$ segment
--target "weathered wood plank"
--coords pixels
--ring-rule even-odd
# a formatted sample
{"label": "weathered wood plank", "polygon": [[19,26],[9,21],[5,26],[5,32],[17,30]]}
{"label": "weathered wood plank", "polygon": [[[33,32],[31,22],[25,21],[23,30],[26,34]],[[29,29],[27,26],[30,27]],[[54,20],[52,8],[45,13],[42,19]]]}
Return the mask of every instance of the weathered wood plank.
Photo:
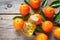
{"label": "weathered wood plank", "polygon": [[[19,13],[19,5],[20,7],[21,3],[24,3],[24,0],[0,0],[0,14],[2,14],[9,13],[7,14],[13,13],[11,14]],[[51,3],[52,2],[55,0],[48,0],[47,6],[49,6]],[[57,13],[60,9],[60,7],[54,10],[56,10]],[[8,6],[7,7],[7,5],[8,5]],[[9,6],[11,7],[8,7]]]}
{"label": "weathered wood plank", "polygon": [[0,28],[0,40],[28,40],[26,39],[31,40],[35,39],[32,37],[27,37],[23,35],[21,31],[15,31],[14,29],[10,29]]}
{"label": "weathered wood plank", "polygon": [[21,16],[19,15],[0,15],[0,40],[33,40],[34,39],[32,35],[32,37],[28,37],[24,36],[22,32],[20,31],[15,31],[13,27],[12,22],[14,20],[12,20],[14,16]]}
{"label": "weathered wood plank", "polygon": [[[24,36],[22,32],[20,31],[15,31],[13,27],[12,22],[13,20],[12,19],[13,17],[18,15],[19,16],[20,16],[19,11],[19,5],[20,7],[21,3],[24,3],[24,0],[0,0],[0,40],[35,40],[35,37],[34,36],[30,37],[28,37]],[[54,31],[50,32],[52,33],[49,33],[48,37],[49,35],[49,40],[56,40],[54,37],[52,32]],[[51,2],[55,1],[53,0],[49,0],[47,7],[48,6],[50,6],[48,5],[52,3]],[[56,9],[55,10],[56,14],[60,9],[60,7]],[[10,7],[7,7],[7,5],[10,5]]]}
{"label": "weathered wood plank", "polygon": [[[32,37],[27,37],[23,35],[21,31],[15,31],[13,27],[12,22],[14,20],[12,20],[14,16],[21,16],[19,15],[0,15],[0,40],[35,40],[35,36],[34,39],[32,35]],[[48,33],[49,39],[50,40],[55,40],[55,39],[52,32],[54,31],[50,32],[52,33]]]}
{"label": "weathered wood plank", "polygon": [[19,6],[22,4],[20,3],[24,3],[24,0],[0,0],[0,13],[19,13]]}
{"label": "weathered wood plank", "polygon": [[[13,18],[14,17],[18,15],[0,15],[0,27],[8,28],[12,28],[12,24]],[[19,14],[18,16],[20,16]]]}

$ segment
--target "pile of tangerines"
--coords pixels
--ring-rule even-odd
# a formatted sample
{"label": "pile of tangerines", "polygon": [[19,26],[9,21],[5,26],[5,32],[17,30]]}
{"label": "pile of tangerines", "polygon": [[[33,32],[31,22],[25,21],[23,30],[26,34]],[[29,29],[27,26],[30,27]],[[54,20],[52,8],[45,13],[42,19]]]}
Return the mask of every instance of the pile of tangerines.
{"label": "pile of tangerines", "polygon": [[[39,33],[39,34],[36,35],[36,40],[48,40],[48,36],[45,34],[46,33],[48,33],[52,31],[53,30],[53,34],[55,38],[56,38],[60,39],[60,27],[56,27],[54,30],[53,29],[54,27],[54,26],[53,22],[48,19],[52,19],[54,16],[55,12],[54,8],[49,6],[50,7],[45,7],[43,10],[44,14],[47,19],[47,20],[43,22],[42,20],[42,16],[38,13],[40,12],[34,13],[33,15],[29,15],[31,16],[27,19],[29,20],[33,21],[32,20],[34,21],[36,25],[38,25],[42,24],[41,27],[42,29],[45,33]],[[38,9],[40,7],[41,3],[41,1],[39,0],[30,0],[30,5],[29,7],[29,5],[25,3],[20,5],[19,13],[20,11],[20,13],[23,17],[29,14],[30,13],[30,6],[31,6],[33,10],[34,9]],[[21,18],[16,18],[15,20],[14,18],[13,25],[16,30],[21,30],[24,26],[24,20]],[[37,19],[33,20],[35,18],[30,18],[33,16],[37,17]]]}

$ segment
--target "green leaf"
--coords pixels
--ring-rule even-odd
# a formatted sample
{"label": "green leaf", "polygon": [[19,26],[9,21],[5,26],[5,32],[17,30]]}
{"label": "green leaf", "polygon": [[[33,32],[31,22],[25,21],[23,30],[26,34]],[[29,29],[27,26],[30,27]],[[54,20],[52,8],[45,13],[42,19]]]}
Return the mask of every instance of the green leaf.
{"label": "green leaf", "polygon": [[53,2],[52,2],[50,6],[55,7],[59,7],[60,5],[60,1],[55,1]]}
{"label": "green leaf", "polygon": [[21,16],[15,16],[13,19],[13,20],[17,18],[24,18]]}
{"label": "green leaf", "polygon": [[28,20],[29,16],[30,18],[30,13],[22,18],[25,20]]}
{"label": "green leaf", "polygon": [[56,38],[56,40],[60,40],[60,39]]}
{"label": "green leaf", "polygon": [[13,20],[17,18],[21,18],[26,21],[27,19],[28,21],[28,17],[29,18],[31,14],[30,13],[25,16],[15,16],[13,19]]}
{"label": "green leaf", "polygon": [[43,31],[40,26],[37,25],[35,30],[33,34],[34,36],[37,31],[39,34],[39,32],[43,32]]}
{"label": "green leaf", "polygon": [[36,30],[34,31],[38,32],[42,32],[42,30],[40,26],[36,26]]}
{"label": "green leaf", "polygon": [[60,24],[60,11],[55,15],[54,20],[54,22],[58,24]]}
{"label": "green leaf", "polygon": [[30,0],[23,0],[28,4],[30,4]]}
{"label": "green leaf", "polygon": [[49,0],[44,0],[41,6],[41,7],[45,7],[47,5],[48,1]]}
{"label": "green leaf", "polygon": [[60,0],[56,0],[56,1],[60,1]]}
{"label": "green leaf", "polygon": [[40,13],[42,17],[42,20],[45,21],[46,21],[46,18],[42,10]]}

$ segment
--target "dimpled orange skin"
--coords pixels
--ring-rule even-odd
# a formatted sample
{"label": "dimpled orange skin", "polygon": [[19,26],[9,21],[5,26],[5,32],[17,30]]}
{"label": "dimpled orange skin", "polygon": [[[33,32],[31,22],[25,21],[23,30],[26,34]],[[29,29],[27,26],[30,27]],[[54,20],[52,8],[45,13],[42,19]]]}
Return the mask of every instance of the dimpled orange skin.
{"label": "dimpled orange skin", "polygon": [[30,11],[30,9],[28,5],[26,4],[21,4],[20,7],[19,12],[20,10],[20,14],[24,15],[23,16],[27,15]]}
{"label": "dimpled orange skin", "polygon": [[54,36],[58,39],[60,39],[60,28],[59,27],[55,29],[54,32]]}
{"label": "dimpled orange skin", "polygon": [[30,0],[30,4],[32,8],[36,9],[40,7],[41,1],[39,0]]}
{"label": "dimpled orange skin", "polygon": [[13,24],[13,25],[15,29],[16,30],[21,30],[23,28],[24,24],[24,23],[23,19],[18,18],[14,19]]}
{"label": "dimpled orange skin", "polygon": [[44,15],[48,18],[52,18],[53,17],[55,12],[54,8],[50,7],[46,7],[44,10]]}
{"label": "dimpled orange skin", "polygon": [[42,16],[38,13],[39,14],[34,14],[34,16],[35,16],[39,19],[36,23],[38,26],[42,21]]}
{"label": "dimpled orange skin", "polygon": [[48,36],[47,35],[43,33],[39,33],[38,35],[37,33],[36,40],[48,40]]}
{"label": "dimpled orange skin", "polygon": [[51,32],[53,28],[53,23],[50,21],[46,21],[42,23],[42,30],[45,32]]}

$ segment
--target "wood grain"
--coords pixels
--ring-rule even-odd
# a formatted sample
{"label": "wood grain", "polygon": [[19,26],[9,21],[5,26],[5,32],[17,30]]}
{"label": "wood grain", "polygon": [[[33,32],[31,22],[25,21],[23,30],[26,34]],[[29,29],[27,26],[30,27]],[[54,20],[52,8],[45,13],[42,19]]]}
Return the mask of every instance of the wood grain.
{"label": "wood grain", "polygon": [[[19,6],[22,4],[20,3],[24,3],[24,0],[0,0],[0,13],[19,13]],[[13,6],[9,7],[8,7],[8,4]]]}
{"label": "wood grain", "polygon": [[[24,3],[24,0],[0,0],[0,40],[35,40],[35,36],[29,37],[27,37],[24,35],[23,34],[21,31],[16,31],[14,30],[12,22],[14,20],[12,20],[14,16],[20,16],[19,11],[19,5],[20,7],[21,3]],[[49,39],[50,40],[56,40],[53,35],[53,31],[50,33],[48,33]],[[50,6],[48,5],[52,3],[51,2],[55,1],[53,0],[47,0],[49,1],[47,5],[48,6]],[[57,13],[60,9],[60,7],[55,9],[55,13]],[[10,4],[13,6],[8,8],[7,5]]]}
{"label": "wood grain", "polygon": [[[5,14],[6,13],[11,14],[9,13],[15,14],[15,13],[19,14],[19,8],[22,2],[23,4],[24,2],[24,0],[0,0],[0,14]],[[51,3],[52,2],[56,0],[48,0],[47,6],[49,6]],[[54,10],[58,11],[57,12],[60,10],[60,7]],[[9,4],[9,5],[13,5],[9,7],[7,5]],[[42,1],[43,3],[43,0]]]}
{"label": "wood grain", "polygon": [[12,21],[13,17],[17,16],[21,16],[19,15],[0,15],[0,40],[33,40],[34,39],[32,35],[32,37],[28,37],[24,36],[22,32],[20,31],[15,31],[12,24],[13,19]]}
{"label": "wood grain", "polygon": [[[0,40],[28,40],[26,39],[31,40],[35,40],[35,36],[29,37],[27,37],[24,35],[23,34],[21,31],[15,31],[15,28],[14,30],[12,22],[13,20],[12,21],[13,17],[17,16],[21,16],[19,15],[0,15]],[[50,32],[52,33],[48,33],[49,39],[49,40],[53,40],[51,39],[55,40],[55,39],[52,32],[54,31]]]}

